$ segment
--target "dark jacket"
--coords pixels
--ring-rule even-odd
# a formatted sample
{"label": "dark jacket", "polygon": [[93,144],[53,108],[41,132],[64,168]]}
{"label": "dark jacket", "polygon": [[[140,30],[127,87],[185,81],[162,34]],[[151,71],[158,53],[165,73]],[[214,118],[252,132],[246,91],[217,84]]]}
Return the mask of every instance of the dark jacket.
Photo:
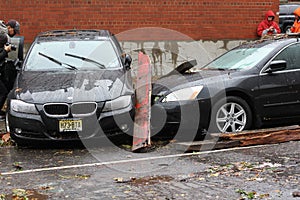
{"label": "dark jacket", "polygon": [[5,59],[8,55],[8,53],[9,52],[5,51],[4,47],[0,47],[0,74],[4,69],[3,70],[4,66]]}
{"label": "dark jacket", "polygon": [[5,84],[5,72],[4,74],[5,68],[5,59],[8,55],[8,54],[4,49],[4,47],[1,47],[0,50],[0,110],[1,110],[3,106],[6,99],[7,94],[8,92],[7,88]]}
{"label": "dark jacket", "polygon": [[0,63],[3,63],[1,62],[6,60],[4,59],[8,56],[8,52],[6,51],[5,51],[4,47],[0,47]]}

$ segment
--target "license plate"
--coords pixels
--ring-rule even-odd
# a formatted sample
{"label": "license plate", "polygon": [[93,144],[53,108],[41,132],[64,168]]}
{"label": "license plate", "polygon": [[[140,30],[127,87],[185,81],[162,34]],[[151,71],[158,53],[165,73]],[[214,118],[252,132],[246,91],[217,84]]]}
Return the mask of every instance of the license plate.
{"label": "license plate", "polygon": [[82,120],[79,120],[69,119],[67,120],[60,120],[59,123],[59,130],[60,132],[77,131],[82,131]]}

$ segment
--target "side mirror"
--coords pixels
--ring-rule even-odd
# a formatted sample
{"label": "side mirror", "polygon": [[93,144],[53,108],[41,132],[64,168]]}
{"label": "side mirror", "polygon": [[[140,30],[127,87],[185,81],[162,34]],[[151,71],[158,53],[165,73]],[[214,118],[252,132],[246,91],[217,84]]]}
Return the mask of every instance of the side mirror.
{"label": "side mirror", "polygon": [[124,54],[122,55],[124,59],[124,66],[126,70],[132,69],[131,68],[132,59],[131,56],[127,54]]}
{"label": "side mirror", "polygon": [[274,60],[276,61],[272,61],[269,65],[267,69],[264,71],[267,73],[271,73],[282,70],[286,69],[287,65],[287,62],[284,60]]}

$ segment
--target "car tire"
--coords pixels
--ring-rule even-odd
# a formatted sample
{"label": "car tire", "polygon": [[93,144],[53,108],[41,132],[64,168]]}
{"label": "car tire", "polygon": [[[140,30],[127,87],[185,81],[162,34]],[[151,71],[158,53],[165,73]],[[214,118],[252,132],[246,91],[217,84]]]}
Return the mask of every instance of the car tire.
{"label": "car tire", "polygon": [[287,25],[284,30],[284,33],[288,33],[290,29],[292,26],[291,25]]}
{"label": "car tire", "polygon": [[247,102],[241,98],[239,97],[234,96],[230,96],[228,97],[220,100],[213,106],[210,126],[208,130],[210,132],[221,132],[225,133],[232,132],[239,132],[244,130],[251,129],[250,128],[252,124],[252,113],[250,108]]}

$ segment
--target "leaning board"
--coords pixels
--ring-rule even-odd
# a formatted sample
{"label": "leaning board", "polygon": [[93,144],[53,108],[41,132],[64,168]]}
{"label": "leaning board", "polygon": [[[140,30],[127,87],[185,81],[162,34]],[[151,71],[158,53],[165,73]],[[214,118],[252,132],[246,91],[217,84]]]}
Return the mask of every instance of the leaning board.
{"label": "leaning board", "polygon": [[150,136],[150,127],[151,105],[151,66],[149,56],[139,52],[138,57],[138,67],[137,71],[136,90],[136,108],[134,124],[133,139],[132,151],[136,151],[142,148],[147,147],[151,145]]}

